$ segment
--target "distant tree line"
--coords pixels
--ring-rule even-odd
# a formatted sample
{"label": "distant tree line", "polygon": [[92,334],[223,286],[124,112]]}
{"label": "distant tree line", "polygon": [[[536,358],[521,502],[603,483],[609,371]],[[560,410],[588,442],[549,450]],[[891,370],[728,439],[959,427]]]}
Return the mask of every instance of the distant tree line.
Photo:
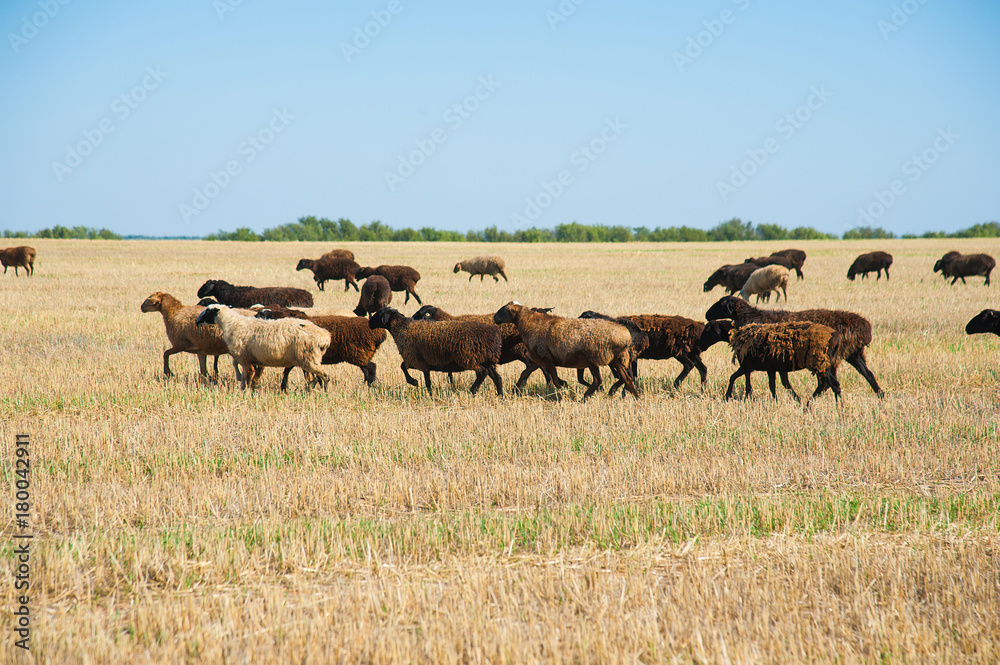
{"label": "distant tree line", "polygon": [[122,236],[104,228],[96,229],[83,226],[67,227],[56,225],[51,228],[44,229],[34,232],[3,230],[3,238],[31,238],[54,239],[90,239],[121,240]]}
{"label": "distant tree line", "polygon": [[[243,226],[231,232],[222,231],[206,236],[206,240],[263,241],[321,241],[325,242],[378,241],[557,242],[683,242],[838,239],[836,235],[826,234],[811,227],[801,226],[790,230],[775,224],[755,224],[735,218],[722,222],[708,230],[686,226],[649,229],[645,227],[586,225],[575,222],[558,225],[554,228],[529,228],[511,232],[493,227],[465,233],[438,230],[430,227],[394,229],[377,220],[359,227],[343,217],[336,221],[308,216],[291,223],[257,232]],[[901,238],[939,238],[1000,237],[1000,223],[994,221],[976,225],[954,233],[928,232],[921,235],[905,234]],[[844,232],[842,239],[892,239],[898,236],[882,228],[858,227]]]}

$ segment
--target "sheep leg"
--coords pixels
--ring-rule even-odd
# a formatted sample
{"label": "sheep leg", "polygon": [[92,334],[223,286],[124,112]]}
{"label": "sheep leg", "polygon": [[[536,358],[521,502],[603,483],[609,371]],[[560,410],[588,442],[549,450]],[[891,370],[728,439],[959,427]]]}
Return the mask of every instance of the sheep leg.
{"label": "sheep leg", "polygon": [[768,378],[768,383],[770,391],[772,395],[773,399],[777,400],[776,393],[776,371],[767,370]]}
{"label": "sheep leg", "polygon": [[203,376],[208,376],[207,363],[207,355],[198,353],[197,355],[199,363],[200,373]]}
{"label": "sheep leg", "polygon": [[750,382],[750,370],[746,369],[742,366],[731,375],[725,398],[727,400],[731,399],[733,395],[735,382],[741,376],[746,376],[746,395],[750,396],[752,393]]}
{"label": "sheep leg", "polygon": [[469,283],[471,283],[471,281],[474,276],[475,275],[470,273],[469,279]]}
{"label": "sheep leg", "polygon": [[481,283],[484,281],[485,273],[480,273]]}
{"label": "sheep leg", "polygon": [[432,388],[430,370],[424,370],[423,372],[427,389],[429,396],[433,396],[432,392]]}
{"label": "sheep leg", "polygon": [[692,362],[698,370],[701,378],[702,387],[703,389],[707,381],[707,368],[700,358],[700,354],[695,353],[687,356]]}
{"label": "sheep leg", "polygon": [[[514,388],[519,391],[523,391],[527,381],[530,376],[539,366],[535,363],[527,359],[521,359],[525,366]],[[549,382],[548,377],[545,382]]]}
{"label": "sheep leg", "polygon": [[985,275],[985,286],[989,286],[990,284],[990,275],[992,271],[992,269],[988,271],[987,271]]}
{"label": "sheep leg", "polygon": [[618,375],[620,380],[624,382],[625,389],[632,394],[634,398],[639,399],[639,391],[625,363],[614,359],[610,365],[612,369]]}
{"label": "sheep leg", "polygon": [[509,282],[509,281],[504,271],[501,270],[499,274],[504,277],[505,282]]}
{"label": "sheep leg", "polygon": [[[418,304],[422,305],[422,301],[419,296],[415,291],[411,289],[408,293],[407,297],[408,299],[409,294],[412,293],[413,297],[417,300]],[[404,303],[405,305],[405,300]]]}
{"label": "sheep leg", "polygon": [[493,274],[492,276],[495,282],[498,282],[499,280],[499,279],[496,274]]}
{"label": "sheep leg", "polygon": [[451,386],[454,387],[455,385],[455,381],[453,372],[449,372],[448,375],[449,381]]}
{"label": "sheep leg", "polygon": [[325,280],[321,281],[317,280],[317,286],[320,291],[324,291],[325,289]]}
{"label": "sheep leg", "polygon": [[889,273],[889,268],[887,267],[886,266],[885,271],[885,272],[887,280],[888,282],[890,278]]}
{"label": "sheep leg", "polygon": [[[283,392],[287,391],[289,377],[292,370],[294,366],[290,366],[285,368],[284,367],[282,379],[280,386],[280,390]],[[307,382],[307,384],[309,380],[309,376],[305,373],[304,369],[304,377]]]}
{"label": "sheep leg", "polygon": [[596,364],[589,365],[594,380],[591,386],[585,393],[582,400],[585,400],[592,396],[600,387],[603,383],[602,381],[600,369]]}
{"label": "sheep leg", "polygon": [[787,305],[787,292],[786,287],[783,283],[781,286],[782,293],[784,294],[784,299]]}
{"label": "sheep leg", "polygon": [[487,373],[490,377],[494,383],[498,397],[503,395],[502,381],[500,376],[495,367],[496,366],[487,366],[486,369]]}
{"label": "sheep leg", "polygon": [[[867,366],[863,348],[846,358],[847,362],[853,366],[866,380],[879,398],[884,398],[884,393],[878,384],[874,375]],[[836,376],[834,371],[834,377]]]}
{"label": "sheep leg", "polygon": [[[684,355],[681,355],[675,358],[682,364],[682,371],[676,378],[673,383],[674,390],[678,390],[681,384],[695,366],[691,359]],[[704,376],[703,378],[703,384],[704,382]]]}
{"label": "sheep leg", "polygon": [[419,382],[415,379],[409,374],[407,365],[403,362],[400,366],[401,369],[404,374],[407,383],[412,386],[419,387]]}
{"label": "sheep leg", "polygon": [[376,377],[376,365],[374,362],[370,362],[366,365],[361,367],[364,377],[366,384],[371,385],[375,381]]}
{"label": "sheep leg", "polygon": [[778,372],[781,379],[783,386],[792,393],[792,395],[797,402],[801,404],[801,398],[797,393],[792,387],[789,381],[788,372]]}
{"label": "sheep leg", "polygon": [[482,383],[487,376],[485,369],[481,368],[475,371],[476,375],[476,379],[472,385],[470,389],[471,394],[475,395],[478,391]]}
{"label": "sheep leg", "polygon": [[[187,347],[172,347],[164,351],[163,356],[163,362],[164,374],[168,377],[173,375],[169,367],[169,356],[178,353],[186,351]],[[202,363],[202,374],[207,374],[207,370],[204,365],[204,356],[199,353],[199,358]]]}
{"label": "sheep leg", "polygon": [[214,373],[216,378],[218,377],[219,371],[218,367],[219,359],[220,355],[216,355],[215,357],[214,355]]}
{"label": "sheep leg", "polygon": [[592,384],[585,381],[585,368],[577,368],[577,374],[578,382],[583,385],[589,388]]}

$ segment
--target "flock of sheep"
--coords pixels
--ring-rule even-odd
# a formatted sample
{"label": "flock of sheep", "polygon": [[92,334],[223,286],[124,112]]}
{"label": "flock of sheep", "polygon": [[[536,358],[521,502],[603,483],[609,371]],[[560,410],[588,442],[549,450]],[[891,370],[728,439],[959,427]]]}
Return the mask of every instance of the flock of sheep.
{"label": "flock of sheep", "polygon": [[[258,386],[264,367],[283,367],[282,391],[294,366],[301,368],[309,384],[326,386],[329,377],[322,366],[347,362],[360,368],[367,385],[376,381],[375,353],[390,334],[402,359],[401,369],[408,384],[419,386],[409,370],[422,372],[428,393],[432,394],[431,372],[474,372],[473,395],[488,377],[502,396],[504,387],[496,366],[518,361],[525,366],[515,385],[521,391],[532,373],[541,370],[549,386],[565,387],[557,368],[577,369],[577,380],[586,387],[585,400],[603,386],[601,367],[607,367],[615,380],[608,395],[620,389],[638,399],[638,359],[679,361],[683,369],[673,382],[676,390],[693,368],[698,370],[703,388],[708,374],[700,355],[718,342],[728,342],[740,367],[731,375],[725,398],[732,398],[737,380],[745,376],[745,395],[752,395],[751,373],[767,372],[772,396],[776,396],[776,378],[799,400],[788,380],[788,373],[807,369],[818,378],[811,400],[830,388],[838,400],[841,391],[836,372],[842,360],[854,367],[880,398],[884,394],[866,361],[865,350],[872,340],[872,323],[857,313],[824,309],[793,311],[759,309],[749,303],[749,295],[768,296],[772,290],[785,295],[791,269],[801,278],[806,254],[800,250],[787,250],[718,269],[705,284],[705,292],[721,284],[730,291],[707,310],[707,323],[678,316],[651,314],[611,317],[590,310],[574,320],[511,301],[492,314],[452,315],[438,307],[423,304],[415,289],[421,275],[413,267],[398,265],[360,266],[349,250],[334,250],[315,260],[301,259],[296,270],[310,269],[321,291],[326,281],[342,279],[360,293],[355,310],[313,307],[312,294],[299,288],[235,286],[221,280],[209,280],[198,290],[199,304],[186,306],[169,294],[156,291],[141,304],[142,312],[160,311],[171,346],[163,354],[164,374],[170,375],[169,356],[182,352],[198,354],[202,375],[207,375],[207,356],[214,356],[218,375],[218,356],[230,354],[242,388]],[[974,274],[988,277],[995,263],[989,255],[962,255],[949,251],[933,268],[954,281]],[[453,271],[475,275],[507,278],[502,258],[481,255],[458,263]],[[848,278],[886,271],[893,258],[882,251],[859,256],[848,271]],[[990,332],[1000,335],[1000,312],[986,309],[966,325],[967,334]],[[393,291],[412,295],[421,306],[411,318],[390,307]]]}

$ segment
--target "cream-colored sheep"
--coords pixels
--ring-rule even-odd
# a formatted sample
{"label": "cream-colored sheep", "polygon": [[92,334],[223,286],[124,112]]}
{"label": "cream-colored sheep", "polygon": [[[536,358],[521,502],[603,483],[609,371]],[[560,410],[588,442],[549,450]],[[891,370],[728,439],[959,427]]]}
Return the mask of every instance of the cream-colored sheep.
{"label": "cream-colored sheep", "polygon": [[464,270],[470,274],[469,281],[476,275],[480,276],[482,282],[485,275],[490,275],[498,283],[498,274],[503,277],[505,281],[509,281],[505,273],[505,261],[499,256],[489,255],[491,256],[477,256],[457,263],[454,268],[454,274]]}
{"label": "cream-colored sheep", "polygon": [[[750,295],[757,294],[757,303],[763,298],[765,302],[769,301],[771,291],[778,293],[779,288],[784,295],[787,303],[787,286],[789,279],[789,269],[779,265],[768,265],[754,271],[747,280],[740,292],[740,297],[748,301]],[[781,294],[779,292],[778,300]]]}

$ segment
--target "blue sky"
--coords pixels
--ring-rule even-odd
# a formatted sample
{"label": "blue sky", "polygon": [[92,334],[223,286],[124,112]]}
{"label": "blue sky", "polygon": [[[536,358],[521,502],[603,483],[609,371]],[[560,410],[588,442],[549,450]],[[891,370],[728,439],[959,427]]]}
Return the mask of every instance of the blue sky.
{"label": "blue sky", "polygon": [[651,227],[685,225],[707,228],[732,217],[792,227],[806,224],[834,234],[867,222],[899,233],[961,228],[1000,218],[1000,4],[986,1],[847,0],[837,3],[731,1],[685,3],[561,1],[485,3],[391,0],[347,3],[185,0],[169,3],[60,0],[7,1],[1,11],[0,81],[5,92],[1,145],[4,211],[0,228],[34,230],[58,224],[106,227],[125,234],[198,235],[245,225],[258,230],[313,215],[401,227],[455,229],[550,227],[563,222]]}

